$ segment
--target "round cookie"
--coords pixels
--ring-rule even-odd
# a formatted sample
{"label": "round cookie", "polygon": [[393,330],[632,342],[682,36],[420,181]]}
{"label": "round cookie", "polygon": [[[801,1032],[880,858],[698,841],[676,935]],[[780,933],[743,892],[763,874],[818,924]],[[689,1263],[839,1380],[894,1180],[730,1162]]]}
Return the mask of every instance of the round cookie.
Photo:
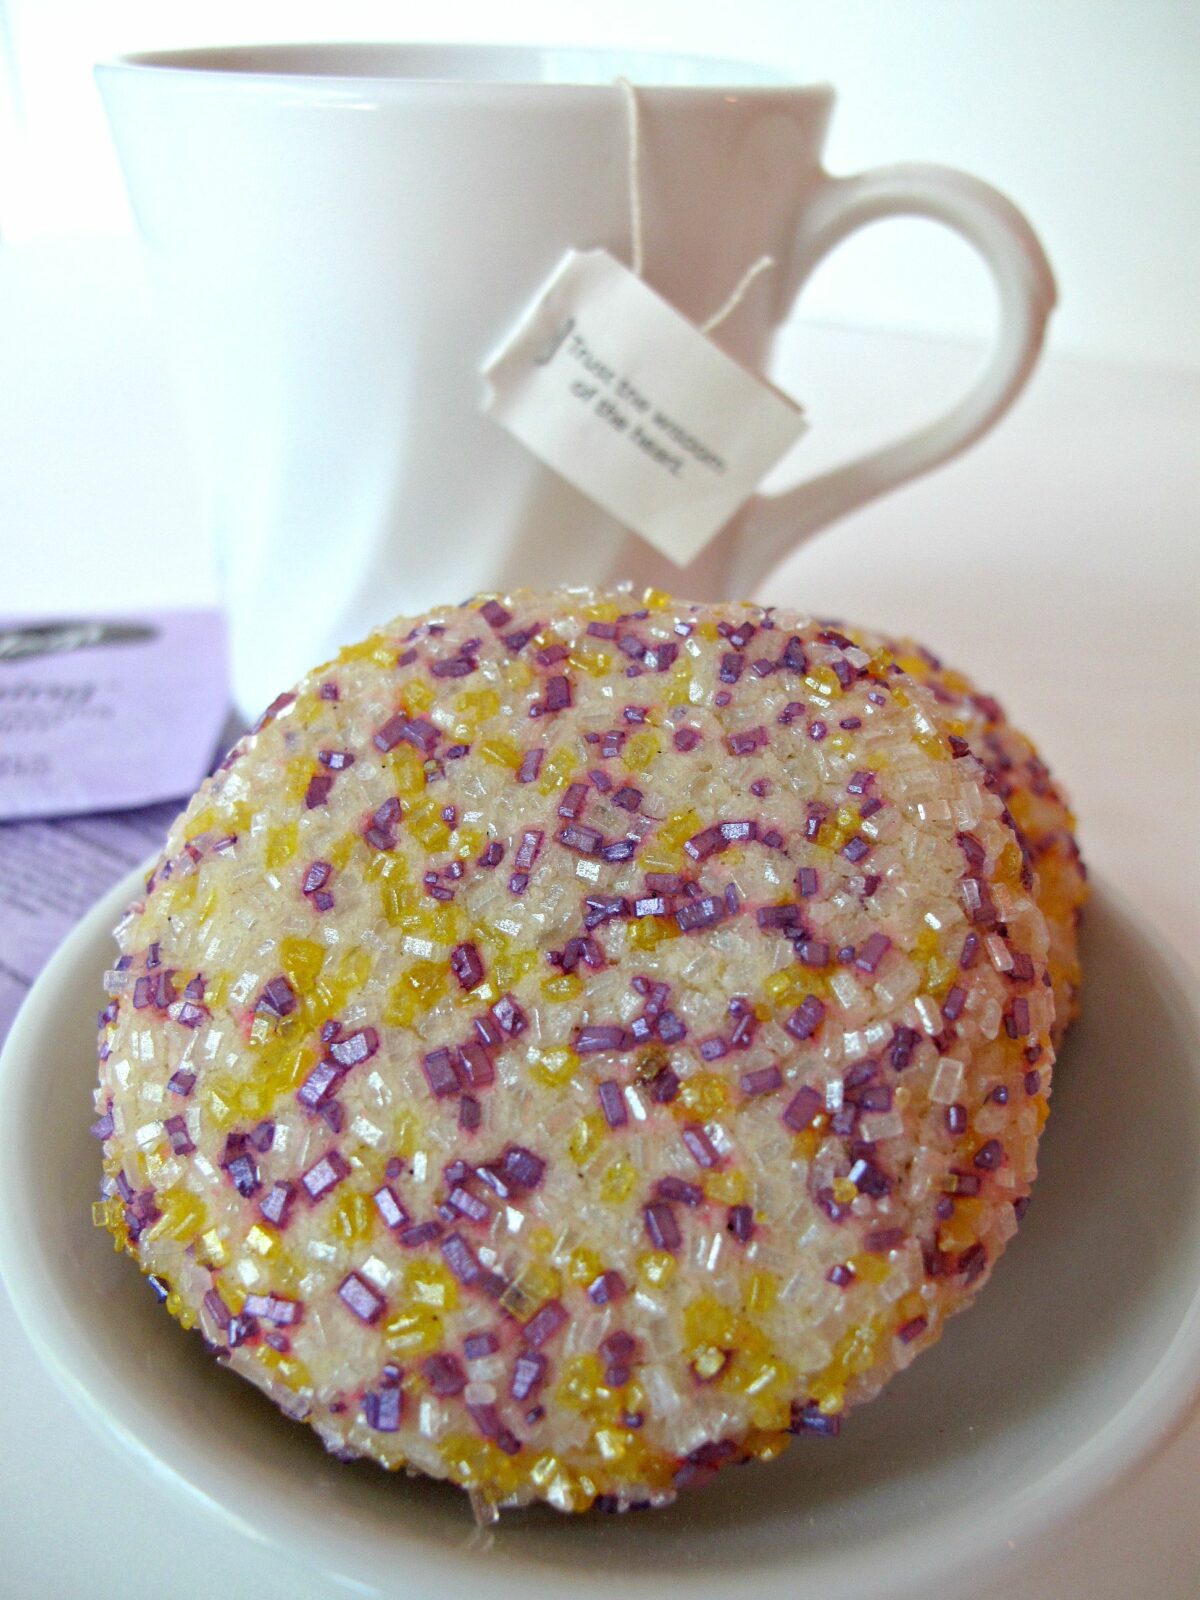
{"label": "round cookie", "polygon": [[946,734],[932,689],[837,629],[781,611],[571,591],[497,597],[390,624],[282,696],[189,805],[125,921],[102,1024],[97,1105],[106,1172],[100,1215],[178,1319],[336,1451],[448,1478],[470,1489],[477,1516],[537,1498],[565,1510],[662,1502],[736,1459],[776,1456],[791,1433],[835,1434],[845,1408],[870,1397],[975,1296],[1014,1229],[1033,1180],[1053,1061],[1046,930],[1011,822],[980,761]]}

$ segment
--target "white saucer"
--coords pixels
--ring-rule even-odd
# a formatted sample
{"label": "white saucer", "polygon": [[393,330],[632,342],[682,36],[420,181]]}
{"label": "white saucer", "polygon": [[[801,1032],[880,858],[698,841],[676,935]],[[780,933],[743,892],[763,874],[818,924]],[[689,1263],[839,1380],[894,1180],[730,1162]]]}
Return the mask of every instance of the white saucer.
{"label": "white saucer", "polygon": [[137,1273],[89,1223],[100,1163],[88,1132],[100,974],[110,958],[109,930],[139,882],[135,874],[98,905],[64,945],[29,996],[0,1059],[0,1268],[29,1337],[65,1391],[155,1473],[197,1496],[261,1542],[367,1594],[442,1595],[455,1587],[494,1600],[526,1600],[536,1588],[554,1594],[722,1600],[745,1587],[762,1600],[908,1595],[958,1571],[982,1574],[995,1554],[1065,1516],[1163,1443],[1193,1403],[1200,1381],[1200,1014],[1175,981],[1171,955],[1123,902],[1101,884],[1087,915],[1085,1011],[1060,1068],[1033,1207],[978,1305],[876,1402],[851,1418],[839,1441],[799,1440],[777,1465],[734,1470],[664,1512],[616,1519],[522,1512],[481,1536],[457,1490],[333,1462],[305,1428],[286,1422],[250,1387],[214,1366],[199,1341],[168,1320]]}

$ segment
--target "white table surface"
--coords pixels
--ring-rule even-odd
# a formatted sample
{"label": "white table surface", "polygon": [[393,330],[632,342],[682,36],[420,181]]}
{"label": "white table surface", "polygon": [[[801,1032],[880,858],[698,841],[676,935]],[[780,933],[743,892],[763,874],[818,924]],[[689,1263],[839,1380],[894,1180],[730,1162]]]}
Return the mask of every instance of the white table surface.
{"label": "white table surface", "polygon": [[[1169,938],[1188,983],[1200,983],[1200,857],[1193,823],[1200,772],[1200,373],[1124,368],[1052,353],[1015,411],[989,439],[946,469],[861,512],[787,562],[768,587],[767,597],[921,636],[992,689],[1035,738],[1075,798],[1086,857]],[[214,600],[215,586],[191,472],[137,261],[129,242],[96,240],[0,248],[0,612],[99,610]],[[0,1595],[145,1600],[280,1594],[303,1600],[341,1593],[157,1479],[86,1424],[51,1385],[0,1290]],[[1148,1466],[1063,1527],[930,1600],[969,1594],[975,1600],[1193,1600],[1200,1588],[1200,1412]],[[976,357],[966,348],[894,335],[813,328],[788,334],[780,351],[779,379],[806,403],[817,427],[800,450],[814,467],[888,434],[896,417],[930,412],[958,392]],[[408,1600],[401,1572],[394,1593]]]}

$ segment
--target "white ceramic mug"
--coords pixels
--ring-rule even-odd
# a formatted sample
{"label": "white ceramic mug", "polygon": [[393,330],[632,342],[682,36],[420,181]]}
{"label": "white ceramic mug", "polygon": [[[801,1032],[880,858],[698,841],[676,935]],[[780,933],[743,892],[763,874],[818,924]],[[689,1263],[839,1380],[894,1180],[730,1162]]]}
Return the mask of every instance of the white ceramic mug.
{"label": "white ceramic mug", "polygon": [[[249,716],[305,668],[386,617],[503,586],[631,579],[705,599],[747,594],[792,546],[839,515],[955,454],[999,419],[1031,373],[1055,297],[1052,273],[1028,224],[1006,199],[978,180],[946,168],[906,164],[839,179],[820,166],[833,91],[781,83],[764,70],[724,62],[567,50],[457,46],[327,45],[214,49],[124,57],[97,70],[138,221],[155,263],[181,365],[184,400],[197,438],[230,615],[236,700]],[[602,247],[630,259],[629,109],[619,77],[636,87],[646,281],[691,319],[705,321],[762,253],[776,260],[712,337],[751,370],[765,369],[773,336],[817,262],[852,230],[884,216],[919,215],[950,225],[976,248],[994,274],[1002,307],[990,366],[950,414],[896,443],[774,498],[756,498],[688,568],[677,568],[558,477],[480,411],[482,363],[568,248]]]}

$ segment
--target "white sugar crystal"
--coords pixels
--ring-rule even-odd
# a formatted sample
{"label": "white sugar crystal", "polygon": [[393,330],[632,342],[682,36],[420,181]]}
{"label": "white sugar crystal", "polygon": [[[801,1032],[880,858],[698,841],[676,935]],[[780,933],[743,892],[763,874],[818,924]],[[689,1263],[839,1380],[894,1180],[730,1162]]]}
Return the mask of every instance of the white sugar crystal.
{"label": "white sugar crystal", "polygon": [[1002,1018],[1002,1006],[994,999],[989,999],[979,1008],[978,1017],[978,1025],[983,1038],[987,1040],[995,1039],[1000,1029]]}
{"label": "white sugar crystal", "polygon": [[387,1290],[393,1282],[395,1275],[394,1271],[376,1255],[372,1255],[365,1260],[359,1269],[360,1273],[381,1290]]}
{"label": "white sugar crystal", "polygon": [[894,1109],[885,1113],[870,1113],[862,1117],[861,1124],[864,1139],[873,1142],[895,1137],[904,1132],[905,1125],[903,1115],[899,1110]]}
{"label": "white sugar crystal", "polygon": [[994,934],[987,934],[984,943],[988,956],[996,970],[1003,973],[1011,971],[1014,965],[1012,956],[1004,940]]}
{"label": "white sugar crystal", "polygon": [[858,981],[852,974],[846,971],[837,971],[830,980],[830,987],[839,1003],[844,1009],[849,1010],[861,999],[861,992]]}
{"label": "white sugar crystal", "polygon": [[711,1121],[704,1125],[704,1130],[720,1156],[724,1157],[730,1155],[734,1148],[732,1139],[726,1130],[719,1122]]}
{"label": "white sugar crystal", "polygon": [[950,1056],[941,1058],[931,1083],[929,1091],[929,1099],[937,1104],[948,1105],[954,1103],[957,1099],[964,1074],[964,1066],[962,1062]]}
{"label": "white sugar crystal", "polygon": [[494,1353],[468,1362],[472,1372],[481,1380],[489,1383],[503,1378],[506,1370],[506,1362],[504,1356],[498,1353]]}
{"label": "white sugar crystal", "polygon": [[672,1416],[679,1411],[683,1403],[679,1392],[671,1381],[665,1368],[655,1363],[643,1367],[640,1374],[641,1384],[654,1411],[664,1416]]}
{"label": "white sugar crystal", "polygon": [[384,1131],[360,1114],[355,1117],[350,1126],[350,1130],[364,1143],[373,1148],[378,1148],[384,1139]]}
{"label": "white sugar crystal", "polygon": [[931,1037],[939,1033],[941,1026],[940,1010],[930,995],[919,995],[913,1000],[913,1005],[918,1017],[921,1028]]}

